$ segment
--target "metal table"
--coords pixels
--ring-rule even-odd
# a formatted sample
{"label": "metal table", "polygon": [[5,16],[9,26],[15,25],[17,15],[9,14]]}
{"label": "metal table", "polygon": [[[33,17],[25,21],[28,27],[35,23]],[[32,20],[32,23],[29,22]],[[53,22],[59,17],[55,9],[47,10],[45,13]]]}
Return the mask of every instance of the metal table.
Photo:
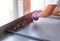
{"label": "metal table", "polygon": [[[35,21],[31,23],[27,26],[26,27],[26,28],[20,31],[14,33],[16,33],[26,35],[34,37],[41,39],[44,39],[52,41],[60,41],[60,19],[48,18],[41,18],[37,21]],[[13,34],[8,34],[6,35],[0,39],[0,41],[38,41],[36,40],[35,40],[27,38]]]}

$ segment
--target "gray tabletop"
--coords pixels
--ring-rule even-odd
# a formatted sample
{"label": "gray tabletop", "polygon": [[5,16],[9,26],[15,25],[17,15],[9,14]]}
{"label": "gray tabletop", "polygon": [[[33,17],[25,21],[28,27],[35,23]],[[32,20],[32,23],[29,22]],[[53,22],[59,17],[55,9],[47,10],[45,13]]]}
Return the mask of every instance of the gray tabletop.
{"label": "gray tabletop", "polygon": [[[52,41],[60,41],[60,19],[50,18],[41,18],[37,21],[34,21],[30,24],[27,26],[26,27],[26,28],[20,31],[14,33],[17,33],[30,36],[38,38],[45,39]],[[8,35],[7,37],[0,41],[34,41],[36,40],[29,39],[16,35]]]}

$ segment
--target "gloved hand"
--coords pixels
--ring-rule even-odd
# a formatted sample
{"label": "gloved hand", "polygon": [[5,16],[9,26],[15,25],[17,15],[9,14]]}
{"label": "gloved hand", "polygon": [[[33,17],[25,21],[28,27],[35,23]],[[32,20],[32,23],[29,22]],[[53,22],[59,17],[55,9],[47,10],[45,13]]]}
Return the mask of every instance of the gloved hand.
{"label": "gloved hand", "polygon": [[34,20],[38,20],[39,19],[38,15],[42,12],[42,10],[38,10],[38,11],[32,14],[32,19]]}

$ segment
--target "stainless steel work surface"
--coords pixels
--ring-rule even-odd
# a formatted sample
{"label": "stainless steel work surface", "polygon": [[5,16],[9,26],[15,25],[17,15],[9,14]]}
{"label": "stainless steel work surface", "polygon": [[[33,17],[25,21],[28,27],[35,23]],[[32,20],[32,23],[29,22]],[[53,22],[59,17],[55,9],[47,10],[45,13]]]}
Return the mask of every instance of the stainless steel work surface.
{"label": "stainless steel work surface", "polygon": [[9,34],[5,36],[0,40],[1,41],[26,41],[31,40],[35,41],[35,40],[27,38],[20,36],[13,34]]}
{"label": "stainless steel work surface", "polygon": [[[26,28],[17,32],[15,33],[17,33],[30,36],[38,38],[46,39],[52,41],[60,41],[60,19],[55,19],[51,18],[53,19],[49,18],[41,18],[37,21],[34,21],[30,24],[27,26],[26,27]],[[13,41],[34,41],[36,40],[27,39],[23,37],[23,39],[21,36],[13,35],[9,35],[11,36],[7,35],[9,36],[0,41],[10,41],[8,40]]]}
{"label": "stainless steel work surface", "polygon": [[50,40],[42,39],[36,39],[25,37],[14,34],[8,34],[6,35],[0,39],[0,41],[48,41]]}
{"label": "stainless steel work surface", "polygon": [[27,26],[27,28],[21,31],[16,32],[22,34],[23,34],[35,37],[40,38],[47,39],[53,41],[60,41],[60,31],[59,33],[60,29],[60,19],[55,19],[51,18],[53,19],[49,18],[43,18],[45,19],[41,18],[37,21],[35,21],[31,23],[31,24]]}

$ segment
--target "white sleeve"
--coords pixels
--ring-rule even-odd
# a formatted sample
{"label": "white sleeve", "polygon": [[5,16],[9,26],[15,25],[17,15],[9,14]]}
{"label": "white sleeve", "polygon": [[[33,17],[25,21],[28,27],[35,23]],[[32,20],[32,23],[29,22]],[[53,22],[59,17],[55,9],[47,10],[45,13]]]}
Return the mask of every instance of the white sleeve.
{"label": "white sleeve", "polygon": [[53,5],[58,5],[58,1],[60,0],[46,0],[46,5],[50,5],[48,4]]}

